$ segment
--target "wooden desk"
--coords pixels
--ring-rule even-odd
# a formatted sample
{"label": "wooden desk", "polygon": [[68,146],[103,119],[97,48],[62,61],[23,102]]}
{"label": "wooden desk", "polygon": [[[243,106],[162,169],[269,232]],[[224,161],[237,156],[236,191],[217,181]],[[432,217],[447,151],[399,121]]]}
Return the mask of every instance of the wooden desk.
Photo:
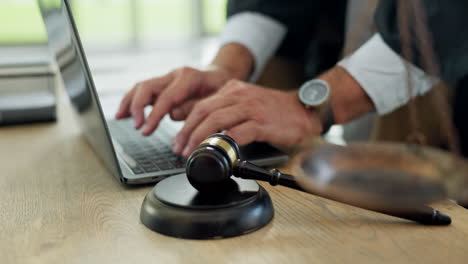
{"label": "wooden desk", "polygon": [[464,263],[468,262],[468,211],[450,202],[441,203],[436,207],[453,217],[453,225],[446,227],[429,227],[352,207],[281,187],[275,188],[264,185],[271,195],[275,208],[275,217],[268,226],[251,234],[235,238],[211,241],[200,241],[176,239],[151,232],[139,222],[140,207],[144,197],[151,187],[125,188],[109,174],[79,134],[67,111],[61,111],[59,123],[0,128],[0,209],[0,263],[13,263],[252,263]]}

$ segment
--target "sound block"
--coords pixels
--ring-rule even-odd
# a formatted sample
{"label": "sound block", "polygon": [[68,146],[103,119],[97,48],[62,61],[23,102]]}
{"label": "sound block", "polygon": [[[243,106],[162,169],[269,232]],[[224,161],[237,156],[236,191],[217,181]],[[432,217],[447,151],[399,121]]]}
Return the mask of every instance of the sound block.
{"label": "sound block", "polygon": [[189,182],[185,173],[166,178],[157,184],[146,196],[142,205],[140,216],[141,222],[150,229],[162,234],[174,237],[190,239],[215,239],[238,236],[258,230],[270,222],[273,217],[274,212],[271,200],[265,189],[252,180],[245,180],[233,177],[227,182],[212,192],[206,193],[197,191]]}

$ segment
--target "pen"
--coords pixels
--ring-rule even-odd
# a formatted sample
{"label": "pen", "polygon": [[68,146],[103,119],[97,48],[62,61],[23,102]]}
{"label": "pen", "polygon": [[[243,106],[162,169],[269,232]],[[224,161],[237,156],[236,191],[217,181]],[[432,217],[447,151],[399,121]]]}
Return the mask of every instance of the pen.
{"label": "pen", "polygon": [[409,220],[415,221],[422,224],[427,225],[451,225],[451,218],[443,213],[428,206],[422,206],[420,207],[414,208],[399,212],[395,212],[382,210],[374,210],[377,212]]}

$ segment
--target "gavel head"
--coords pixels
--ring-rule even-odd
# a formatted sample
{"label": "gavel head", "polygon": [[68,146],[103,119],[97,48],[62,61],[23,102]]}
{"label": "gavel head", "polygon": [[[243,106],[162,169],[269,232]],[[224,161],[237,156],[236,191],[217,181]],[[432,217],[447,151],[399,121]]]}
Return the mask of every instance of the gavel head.
{"label": "gavel head", "polygon": [[186,170],[187,177],[192,186],[202,192],[211,192],[216,190],[220,185],[229,180],[233,173],[233,170],[237,162],[240,158],[240,152],[237,143],[229,136],[222,134],[213,134],[204,140],[190,156],[187,161]]}

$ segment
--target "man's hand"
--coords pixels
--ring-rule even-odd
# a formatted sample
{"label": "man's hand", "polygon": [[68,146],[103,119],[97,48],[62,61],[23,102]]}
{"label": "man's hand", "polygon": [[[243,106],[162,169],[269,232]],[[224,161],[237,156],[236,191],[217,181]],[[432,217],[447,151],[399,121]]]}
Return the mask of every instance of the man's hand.
{"label": "man's hand", "polygon": [[[119,109],[116,115],[117,119],[133,117],[135,122],[135,128],[140,129],[144,124],[143,135],[150,135],[157,127],[160,121],[166,114],[170,113],[173,120],[184,120],[194,105],[197,101],[214,93],[229,80],[235,78],[243,79],[247,78],[251,71],[253,66],[253,57],[249,50],[240,44],[232,43],[222,47],[208,70],[199,70],[187,67],[180,68],[173,71],[164,76],[155,78],[141,82],[134,86],[127,94],[122,101]],[[144,108],[149,105],[153,105],[153,108],[149,116],[145,119]]]}
{"label": "man's hand", "polygon": [[[116,117],[118,119],[133,117],[135,122],[135,128],[139,129],[145,124],[142,134],[149,135],[154,131],[160,121],[167,113],[171,113],[171,118],[175,120],[184,120],[194,103],[198,100],[211,94],[221,87],[229,78],[228,74],[220,69],[211,69],[206,71],[202,71],[188,67],[184,67],[175,70],[164,76],[151,79],[138,83],[127,94],[122,101]],[[144,108],[148,105],[153,105],[153,109],[145,121]]]}
{"label": "man's hand", "polygon": [[300,102],[297,96],[297,92],[283,92],[269,89],[239,81],[231,80],[215,94],[197,103],[186,119],[185,125],[174,140],[174,152],[187,157],[198,145],[204,139],[209,135],[222,130],[227,130],[227,134],[235,139],[241,146],[256,141],[260,141],[283,145],[291,145],[299,143],[309,135],[319,135],[322,129],[322,124],[313,110],[307,110]]}

